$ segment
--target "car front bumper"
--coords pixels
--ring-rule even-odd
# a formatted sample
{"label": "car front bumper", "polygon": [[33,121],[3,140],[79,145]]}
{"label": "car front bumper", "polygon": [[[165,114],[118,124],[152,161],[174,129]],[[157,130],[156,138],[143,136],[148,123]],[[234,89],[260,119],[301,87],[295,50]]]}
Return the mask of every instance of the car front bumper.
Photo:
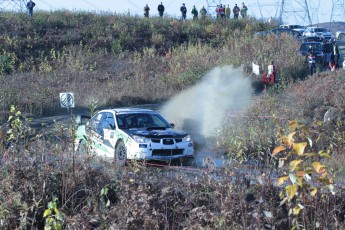
{"label": "car front bumper", "polygon": [[141,143],[141,144],[134,142],[130,142],[127,147],[127,159],[148,160],[168,161],[177,159],[184,158],[194,157],[194,146],[192,142],[185,142],[177,143],[170,145],[163,145],[159,143]]}

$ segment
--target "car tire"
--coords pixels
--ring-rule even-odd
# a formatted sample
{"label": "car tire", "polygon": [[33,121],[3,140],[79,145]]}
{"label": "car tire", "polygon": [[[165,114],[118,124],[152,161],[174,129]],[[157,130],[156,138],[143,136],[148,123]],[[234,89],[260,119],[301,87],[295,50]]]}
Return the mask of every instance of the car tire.
{"label": "car tire", "polygon": [[344,40],[345,38],[345,34],[340,34],[338,37],[339,40]]}
{"label": "car tire", "polygon": [[115,164],[120,167],[125,165],[127,158],[127,152],[125,144],[123,141],[120,141],[117,145],[115,149]]}

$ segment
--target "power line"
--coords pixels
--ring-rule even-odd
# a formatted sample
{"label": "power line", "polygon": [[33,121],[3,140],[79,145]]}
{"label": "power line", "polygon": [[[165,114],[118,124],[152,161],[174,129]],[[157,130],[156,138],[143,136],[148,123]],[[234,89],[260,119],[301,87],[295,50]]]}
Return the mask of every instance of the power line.
{"label": "power line", "polygon": [[98,7],[87,0],[84,0],[84,2],[95,9],[100,10]]}
{"label": "power line", "polygon": [[25,0],[0,0],[0,9],[1,11],[8,10],[13,10],[26,11],[26,5]]}
{"label": "power line", "polygon": [[296,23],[305,25],[306,24],[312,25],[312,20],[310,14],[307,0],[288,0],[290,1],[281,0],[279,19],[280,24],[282,24],[287,21],[291,18],[294,18]]}
{"label": "power line", "polygon": [[130,4],[139,10],[143,9],[142,8],[133,3],[131,0],[127,0]]}
{"label": "power line", "polygon": [[332,29],[332,22],[335,22],[336,20],[343,21],[345,16],[344,0],[332,0],[332,8],[330,20],[330,26]]}

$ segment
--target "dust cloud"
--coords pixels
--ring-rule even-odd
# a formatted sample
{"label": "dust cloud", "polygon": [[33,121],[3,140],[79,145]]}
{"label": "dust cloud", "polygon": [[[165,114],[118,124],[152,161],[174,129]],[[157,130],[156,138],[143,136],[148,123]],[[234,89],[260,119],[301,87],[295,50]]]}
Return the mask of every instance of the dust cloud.
{"label": "dust cloud", "polygon": [[226,119],[229,112],[242,110],[249,106],[252,100],[253,92],[251,81],[240,68],[234,68],[230,66],[218,67],[213,69],[205,75],[200,83],[174,97],[160,108],[160,112],[169,122],[174,123],[176,128],[181,129],[190,133],[194,141],[200,141],[210,137],[214,137],[223,124],[229,120]]}

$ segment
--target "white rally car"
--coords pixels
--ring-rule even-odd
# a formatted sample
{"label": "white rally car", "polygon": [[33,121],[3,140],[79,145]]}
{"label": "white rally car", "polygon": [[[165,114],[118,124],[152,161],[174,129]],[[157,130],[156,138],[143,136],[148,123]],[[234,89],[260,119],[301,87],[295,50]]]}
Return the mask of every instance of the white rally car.
{"label": "white rally car", "polygon": [[175,130],[173,124],[169,124],[162,116],[153,110],[132,108],[122,108],[118,109],[108,109],[97,112],[93,117],[84,124],[79,119],[78,123],[81,125],[77,129],[75,142],[76,150],[80,152],[89,151],[93,154],[105,157],[114,157],[115,161],[118,165],[123,165],[128,160],[150,160],[169,161],[182,158],[190,157],[194,157],[194,146],[190,136],[186,132]]}

